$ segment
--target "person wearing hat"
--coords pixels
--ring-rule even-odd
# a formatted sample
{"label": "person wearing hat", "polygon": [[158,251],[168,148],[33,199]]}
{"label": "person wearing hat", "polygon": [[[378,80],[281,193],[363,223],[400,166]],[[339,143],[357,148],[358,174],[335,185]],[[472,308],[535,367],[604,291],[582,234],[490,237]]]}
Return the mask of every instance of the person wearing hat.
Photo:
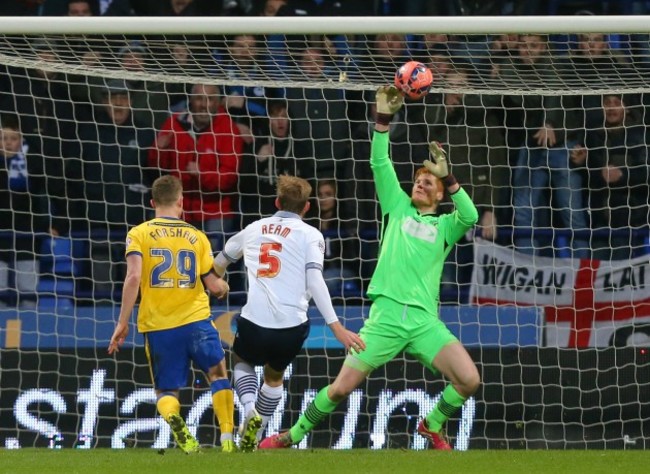
{"label": "person wearing hat", "polygon": [[[169,98],[165,84],[152,80],[131,78],[127,81],[131,94],[131,104],[135,122],[144,127],[158,130],[164,121],[168,118],[170,109]],[[152,72],[149,68],[149,51],[142,42],[133,41],[128,43],[118,51],[117,55],[120,66],[127,72],[131,72],[139,74]]]}

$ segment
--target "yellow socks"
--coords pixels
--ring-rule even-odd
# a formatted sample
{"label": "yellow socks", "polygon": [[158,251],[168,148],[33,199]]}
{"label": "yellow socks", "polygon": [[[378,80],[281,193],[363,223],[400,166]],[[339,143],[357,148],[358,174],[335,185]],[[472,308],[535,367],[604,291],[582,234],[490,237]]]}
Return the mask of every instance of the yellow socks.
{"label": "yellow socks", "polygon": [[179,400],[172,394],[163,392],[159,396],[157,400],[156,405],[158,411],[163,418],[163,419],[168,420],[169,416],[173,414],[180,414],[180,408],[181,408]]}
{"label": "yellow socks", "polygon": [[234,428],[234,397],[232,389],[227,379],[219,379],[211,383],[212,398],[214,411],[220,427],[221,435],[220,440],[232,440]]}

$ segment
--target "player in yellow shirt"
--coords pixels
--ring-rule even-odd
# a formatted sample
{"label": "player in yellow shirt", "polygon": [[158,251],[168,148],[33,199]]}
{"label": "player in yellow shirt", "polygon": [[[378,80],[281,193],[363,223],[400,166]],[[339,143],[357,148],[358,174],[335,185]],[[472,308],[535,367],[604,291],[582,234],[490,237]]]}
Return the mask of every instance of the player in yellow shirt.
{"label": "player in yellow shirt", "polygon": [[182,184],[178,178],[168,175],[157,179],[152,186],[152,205],[156,211],[155,218],[135,227],[128,233],[126,243],[127,274],[125,278],[119,318],[108,348],[109,355],[117,352],[129,333],[129,320],[134,308],[139,292],[141,296],[137,319],[138,330],[145,335],[146,351],[157,396],[157,409],[171,427],[174,438],[181,449],[188,454],[199,450],[199,443],[191,434],[180,414],[179,389],[186,385],[191,360],[205,372],[210,383],[214,410],[220,426],[222,451],[231,452],[236,449],[233,441],[234,413],[233,392],[227,375],[225,356],[216,327],[212,324],[207,289],[221,299],[229,292],[228,284],[214,272],[211,248],[206,235],[181,219],[183,208]]}

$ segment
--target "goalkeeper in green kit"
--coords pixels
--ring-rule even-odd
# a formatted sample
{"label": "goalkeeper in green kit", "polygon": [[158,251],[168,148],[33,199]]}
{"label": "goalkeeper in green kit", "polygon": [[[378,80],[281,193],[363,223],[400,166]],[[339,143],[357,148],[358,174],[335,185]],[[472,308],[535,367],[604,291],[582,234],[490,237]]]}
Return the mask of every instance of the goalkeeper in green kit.
{"label": "goalkeeper in green kit", "polygon": [[[266,438],[259,445],[260,449],[285,448],[298,443],[343,400],[366,379],[373,370],[387,363],[403,351],[412,355],[435,373],[440,372],[450,381],[436,406],[418,425],[418,433],[429,440],[432,449],[451,450],[443,430],[444,424],[478,388],[480,381],[478,370],[464,347],[439,319],[438,314],[440,281],[444,262],[452,247],[478,221],[478,212],[471,199],[449,172],[445,154],[435,141],[430,144],[431,155],[435,162],[427,160],[416,173],[410,198],[401,188],[389,156],[389,125],[392,115],[402,107],[403,97],[394,86],[380,87],[376,95],[377,117],[373,136],[370,161],[383,218],[382,236],[377,267],[369,285],[368,296],[373,301],[369,316],[359,334],[367,346],[363,352],[352,348],[334,382],[321,390],[297,422],[289,431]],[[435,212],[445,186],[456,207],[454,213],[438,216]]]}

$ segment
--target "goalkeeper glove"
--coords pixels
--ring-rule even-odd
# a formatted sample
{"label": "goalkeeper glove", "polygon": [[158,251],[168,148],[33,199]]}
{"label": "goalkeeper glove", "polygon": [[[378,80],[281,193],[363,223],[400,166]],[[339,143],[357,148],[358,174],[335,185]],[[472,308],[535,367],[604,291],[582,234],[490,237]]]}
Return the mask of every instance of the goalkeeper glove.
{"label": "goalkeeper glove", "polygon": [[438,142],[432,141],[429,145],[429,152],[434,161],[426,160],[422,163],[432,174],[442,180],[446,187],[449,187],[457,183],[455,177],[450,173],[445,151],[442,148]]}
{"label": "goalkeeper glove", "polygon": [[394,114],[402,107],[403,101],[403,96],[397,88],[393,86],[381,86],[376,93],[376,102],[377,114],[376,123],[383,125],[389,125],[390,122]]}

